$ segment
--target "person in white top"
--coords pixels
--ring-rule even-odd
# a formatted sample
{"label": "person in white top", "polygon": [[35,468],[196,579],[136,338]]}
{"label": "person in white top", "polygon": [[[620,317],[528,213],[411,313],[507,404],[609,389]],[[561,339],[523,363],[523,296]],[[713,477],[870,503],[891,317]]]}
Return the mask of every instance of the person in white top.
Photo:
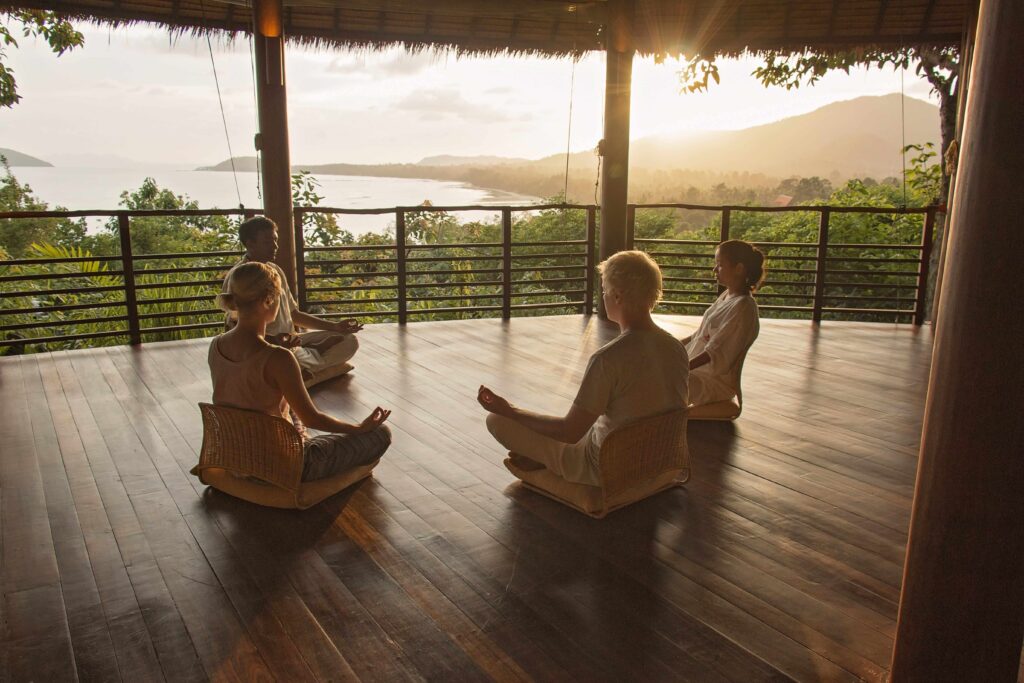
{"label": "person in white top", "polygon": [[688,364],[686,350],[680,341],[654,323],[650,313],[662,293],[662,277],[657,265],[645,252],[627,251],[615,254],[600,265],[604,301],[608,319],[619,324],[621,335],[592,354],[576,397],[567,414],[561,417],[534,413],[514,406],[485,386],[479,387],[477,400],[489,413],[486,423],[492,435],[512,453],[511,458],[522,469],[547,468],[568,481],[592,485],[599,484],[598,458],[601,444],[613,429],[643,418],[686,407]]}
{"label": "person in white top", "polygon": [[[280,304],[275,319],[269,322],[266,329],[266,340],[275,345],[290,349],[298,361],[307,387],[352,370],[348,362],[358,350],[358,341],[355,335],[363,327],[355,318],[332,321],[323,319],[300,310],[297,302],[290,292],[284,272],[273,262],[278,250],[278,228],[272,220],[262,215],[245,220],[239,227],[239,238],[246,250],[244,260],[266,263],[276,270],[281,282]],[[310,331],[297,334],[296,326]],[[233,324],[229,315],[228,328]]]}
{"label": "person in white top", "polygon": [[346,423],[320,411],[312,401],[303,383],[298,361],[289,350],[269,343],[265,338],[267,325],[276,318],[280,302],[281,282],[277,270],[268,264],[254,262],[237,265],[229,273],[225,282],[225,291],[216,298],[219,307],[236,315],[237,323],[231,330],[213,338],[208,355],[215,404],[257,411],[289,420],[292,412],[308,427],[330,433],[309,438],[301,427],[304,447],[303,482],[321,479],[379,459],[391,443],[391,433],[384,423],[392,411],[377,407],[359,424]]}
{"label": "person in white top", "polygon": [[740,240],[730,240],[720,244],[715,251],[715,273],[718,283],[727,288],[705,312],[698,328],[692,335],[683,339],[689,358],[689,401],[692,406],[733,399],[739,392],[740,369],[745,355],[759,333],[759,313],[753,294],[763,281],[765,272],[764,254],[750,243]]}

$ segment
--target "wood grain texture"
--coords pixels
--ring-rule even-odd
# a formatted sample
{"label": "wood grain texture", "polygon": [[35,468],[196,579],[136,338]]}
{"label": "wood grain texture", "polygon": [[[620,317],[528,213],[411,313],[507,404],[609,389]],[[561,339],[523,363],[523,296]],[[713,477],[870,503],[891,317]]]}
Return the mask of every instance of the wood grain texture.
{"label": "wood grain texture", "polygon": [[[560,413],[570,405],[590,354],[616,334],[596,317],[559,316],[370,326],[363,331],[355,372],[313,390],[320,408],[354,421],[379,404],[391,408],[394,442],[372,478],[306,512],[263,509],[207,489],[189,474],[202,441],[198,402],[210,400],[206,339],[0,359],[0,492],[4,629],[0,662],[4,680],[500,680],[883,681],[891,654],[931,346],[929,332],[906,326],[766,320],[745,365],[745,414],[734,424],[692,423],[688,432],[694,475],[688,484],[596,521],[521,489],[501,464],[504,454],[488,433],[474,393],[485,382],[523,406]],[[693,317],[659,316],[660,324],[682,337],[697,326]]]}

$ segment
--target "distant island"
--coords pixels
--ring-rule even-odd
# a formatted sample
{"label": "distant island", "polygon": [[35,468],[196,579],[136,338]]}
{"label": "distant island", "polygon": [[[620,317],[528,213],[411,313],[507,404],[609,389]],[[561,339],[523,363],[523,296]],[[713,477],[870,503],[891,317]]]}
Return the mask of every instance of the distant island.
{"label": "distant island", "polygon": [[4,148],[0,148],[0,155],[6,159],[8,166],[13,167],[53,167],[53,164],[48,162],[12,149]]}

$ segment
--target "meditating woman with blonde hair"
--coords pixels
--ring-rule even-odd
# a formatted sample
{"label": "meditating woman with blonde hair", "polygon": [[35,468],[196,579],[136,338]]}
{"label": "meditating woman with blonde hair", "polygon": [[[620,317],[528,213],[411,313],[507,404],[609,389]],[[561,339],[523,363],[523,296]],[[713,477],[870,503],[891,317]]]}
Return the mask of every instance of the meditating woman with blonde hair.
{"label": "meditating woman with blonde hair", "polygon": [[657,264],[644,252],[626,251],[615,254],[600,265],[604,301],[608,319],[619,324],[621,334],[592,355],[573,404],[563,417],[538,414],[516,407],[486,387],[479,387],[478,401],[488,411],[487,426],[493,436],[512,453],[513,463],[521,469],[547,468],[568,481],[592,485],[599,485],[598,457],[602,442],[616,427],[687,406],[688,358],[683,343],[654,323],[650,313],[662,294],[662,276]]}
{"label": "meditating woman with blonde hair", "polygon": [[225,292],[217,296],[217,303],[223,310],[237,314],[237,325],[229,331],[214,338],[210,344],[208,360],[213,382],[213,403],[260,412],[289,420],[292,411],[305,426],[331,434],[304,438],[304,463],[302,482],[323,479],[378,459],[390,445],[391,434],[384,422],[391,412],[377,406],[360,424],[350,424],[323,413],[315,406],[304,385],[299,364],[294,355],[286,349],[269,343],[264,339],[267,324],[275,319],[280,300],[281,282],[276,270],[265,263],[249,262],[233,267],[225,281]]}

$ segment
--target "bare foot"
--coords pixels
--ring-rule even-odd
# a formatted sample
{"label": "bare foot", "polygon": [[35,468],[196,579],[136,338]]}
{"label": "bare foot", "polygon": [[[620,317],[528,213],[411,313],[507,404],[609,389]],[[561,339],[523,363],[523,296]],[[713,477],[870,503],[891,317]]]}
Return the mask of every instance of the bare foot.
{"label": "bare foot", "polygon": [[526,471],[533,471],[543,469],[546,467],[541,463],[520,454],[509,452],[509,458],[512,464],[519,469]]}

